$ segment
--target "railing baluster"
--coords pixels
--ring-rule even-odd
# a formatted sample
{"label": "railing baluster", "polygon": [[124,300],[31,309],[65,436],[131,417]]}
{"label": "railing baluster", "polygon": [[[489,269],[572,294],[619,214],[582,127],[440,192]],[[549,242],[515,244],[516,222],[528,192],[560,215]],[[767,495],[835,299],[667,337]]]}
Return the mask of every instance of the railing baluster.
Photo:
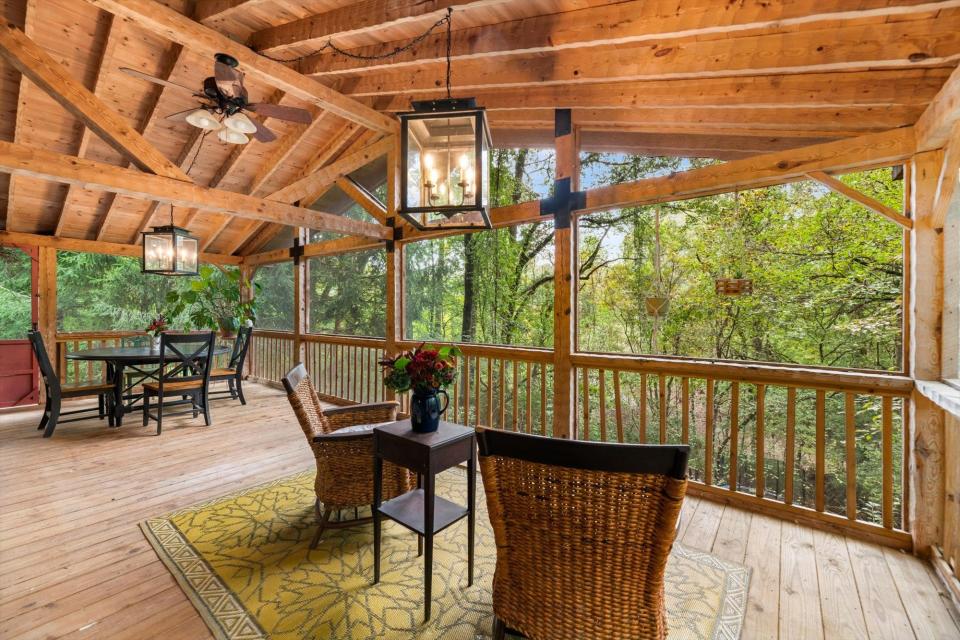
{"label": "railing baluster", "polygon": [[512,429],[514,432],[518,431],[519,408],[519,384],[518,380],[519,372],[517,360],[513,360],[512,373]]}
{"label": "railing baluster", "polygon": [[825,392],[822,390],[816,390],[816,425],[815,446],[816,450],[815,467],[815,507],[818,512],[823,512],[825,509],[825,493],[824,488],[825,466]]}
{"label": "railing baluster", "polygon": [[796,389],[790,386],[787,390],[786,425],[785,468],[784,499],[785,504],[790,505],[793,503],[795,468],[794,470],[795,442],[796,402]]}
{"label": "railing baluster", "polygon": [[640,400],[639,443],[647,443],[647,393],[648,387],[646,374],[641,374],[640,379]]}
{"label": "railing baluster", "polygon": [[481,418],[481,393],[482,389],[481,384],[481,374],[480,357],[479,354],[476,358],[475,377],[475,425],[479,425]]}
{"label": "railing baluster", "polygon": [[532,384],[531,375],[531,364],[528,360],[525,366],[526,370],[525,372],[526,376],[525,401],[526,408],[525,419],[525,429],[527,433],[532,433],[532,411],[531,388]]}
{"label": "railing baluster", "polygon": [[883,396],[882,401],[882,521],[885,528],[889,529],[893,528],[893,471],[892,424],[893,402],[891,396]]}
{"label": "railing baluster", "polygon": [[714,380],[709,378],[706,381],[706,405],[705,428],[704,484],[708,485],[713,485],[713,452],[714,418]]}
{"label": "railing baluster", "polygon": [[547,373],[546,364],[542,363],[540,365],[540,380],[541,404],[540,408],[541,416],[541,435],[546,436],[547,434]]}
{"label": "railing baluster", "polygon": [[848,519],[856,521],[857,515],[856,446],[855,397],[854,393],[846,392],[845,397],[845,433],[846,467],[846,514]]}
{"label": "railing baluster", "polygon": [[506,429],[505,406],[506,402],[505,383],[505,361],[502,359],[499,360],[499,387],[498,391],[499,401],[499,421],[498,428],[502,429]]}
{"label": "railing baluster", "polygon": [[689,395],[689,378],[683,377],[681,383],[681,403],[682,407],[681,426],[681,442],[688,445],[689,439],[690,398]]}
{"label": "railing baluster", "polygon": [[667,414],[666,391],[666,378],[664,374],[658,375],[659,425],[659,430],[660,444],[665,444],[667,441]]}
{"label": "railing baluster", "polygon": [[470,425],[470,409],[469,405],[470,393],[470,359],[468,355],[464,359],[463,392],[463,408],[464,412],[463,417],[463,425]]}
{"label": "railing baluster", "polygon": [[488,428],[493,426],[493,357],[487,357],[487,370],[486,372],[487,386],[486,400],[487,404],[486,421]]}
{"label": "railing baluster", "polygon": [[607,442],[606,411],[605,376],[605,370],[601,369],[599,371],[599,410],[600,432],[600,438],[602,442]]}
{"label": "railing baluster", "polygon": [[731,383],[730,392],[730,451],[729,474],[728,484],[731,491],[737,491],[738,487],[738,458],[739,452],[738,448],[739,442],[739,382],[735,381]]}
{"label": "railing baluster", "polygon": [[582,395],[583,407],[583,423],[581,439],[590,440],[591,435],[590,430],[590,408],[589,385],[589,370],[586,368],[582,368],[582,387],[583,391]]}
{"label": "railing baluster", "polygon": [[617,433],[617,440],[620,444],[624,442],[624,434],[622,410],[622,402],[620,384],[620,370],[614,370],[613,374],[615,405],[615,414]]}
{"label": "railing baluster", "polygon": [[755,470],[755,482],[756,496],[762,498],[765,494],[765,385],[761,384],[756,384],[756,444],[755,451],[756,455]]}

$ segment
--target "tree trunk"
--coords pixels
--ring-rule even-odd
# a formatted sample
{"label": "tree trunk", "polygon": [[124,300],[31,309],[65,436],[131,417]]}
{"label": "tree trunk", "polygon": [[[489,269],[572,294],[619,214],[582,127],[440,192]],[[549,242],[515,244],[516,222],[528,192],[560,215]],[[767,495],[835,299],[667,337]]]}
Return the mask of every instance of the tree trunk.
{"label": "tree trunk", "polygon": [[476,239],[475,234],[465,234],[463,238],[464,250],[464,290],[461,335],[461,342],[473,342],[476,323],[475,318],[475,275],[477,258]]}

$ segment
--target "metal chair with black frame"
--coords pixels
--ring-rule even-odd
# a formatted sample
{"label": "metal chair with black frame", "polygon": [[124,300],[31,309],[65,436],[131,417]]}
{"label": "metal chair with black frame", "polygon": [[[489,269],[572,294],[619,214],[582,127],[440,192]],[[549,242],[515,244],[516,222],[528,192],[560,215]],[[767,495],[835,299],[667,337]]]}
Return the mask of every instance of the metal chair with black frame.
{"label": "metal chair with black frame", "polygon": [[239,399],[242,405],[246,405],[242,387],[243,368],[251,340],[253,327],[241,327],[237,334],[228,366],[224,368],[214,368],[211,372],[211,383],[225,381],[229,384],[227,389],[210,392],[210,397],[216,398],[229,397],[233,399]]}
{"label": "metal chair with black frame", "polygon": [[[61,383],[48,356],[41,333],[33,330],[27,333],[38,362],[45,389],[45,403],[43,416],[38,426],[38,430],[44,430],[43,437],[52,437],[57,424],[80,421],[96,417],[100,420],[107,416],[110,427],[114,425],[113,408],[114,383],[110,382]],[[64,399],[94,397],[98,399],[97,407],[67,411],[60,410]],[[61,421],[62,416],[75,415],[80,416]]]}
{"label": "metal chair with black frame", "polygon": [[[195,419],[202,410],[207,427],[211,424],[208,393],[215,334],[210,332],[195,334],[162,334],[160,349],[160,376],[156,382],[144,382],[143,387],[143,426],[147,426],[151,419],[157,421],[157,435],[161,434],[165,406],[179,406],[189,404],[189,409],[166,414],[170,416],[192,413]],[[152,397],[157,397],[157,416],[150,413],[150,401]],[[180,400],[169,403],[163,402],[166,396],[181,396]]]}
{"label": "metal chair with black frame", "polygon": [[[494,638],[503,639],[507,632],[531,638],[599,638],[610,639],[645,638],[661,640],[666,636],[664,573],[685,493],[689,447],[685,445],[642,445],[583,442],[478,428],[479,460],[497,552],[493,584]],[[617,597],[611,597],[611,585],[616,585]]]}

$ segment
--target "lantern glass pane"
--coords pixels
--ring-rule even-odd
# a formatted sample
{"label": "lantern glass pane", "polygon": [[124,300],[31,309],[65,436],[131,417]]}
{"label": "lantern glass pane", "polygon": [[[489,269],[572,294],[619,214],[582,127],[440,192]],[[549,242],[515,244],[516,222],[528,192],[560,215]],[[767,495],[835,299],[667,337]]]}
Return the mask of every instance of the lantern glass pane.
{"label": "lantern glass pane", "polygon": [[477,120],[474,115],[454,116],[448,114],[425,118],[416,118],[409,121],[407,168],[408,174],[408,207],[418,207],[475,206],[477,202],[476,139],[475,129]]}
{"label": "lantern glass pane", "polygon": [[196,238],[177,235],[177,261],[178,259],[177,271],[186,272],[198,272],[198,242]]}
{"label": "lantern glass pane", "polygon": [[153,233],[144,236],[144,270],[149,271],[167,271],[172,269],[173,265],[173,236],[169,233]]}

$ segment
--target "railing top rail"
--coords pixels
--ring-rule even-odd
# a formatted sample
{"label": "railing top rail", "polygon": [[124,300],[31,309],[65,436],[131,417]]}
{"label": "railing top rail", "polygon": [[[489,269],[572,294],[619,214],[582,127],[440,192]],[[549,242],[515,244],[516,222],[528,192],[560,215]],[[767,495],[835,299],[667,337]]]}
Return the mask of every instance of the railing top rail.
{"label": "railing top rail", "polygon": [[58,332],[56,335],[56,341],[66,341],[90,339],[117,338],[129,337],[146,335],[146,331],[138,331],[128,330],[126,331],[96,331],[74,332]]}
{"label": "railing top rail", "polygon": [[835,370],[756,363],[740,363],[724,361],[683,359],[678,358],[624,355],[577,353],[572,356],[573,366],[601,369],[620,370],[688,377],[717,379],[743,382],[835,391],[855,391],[872,395],[908,396],[914,388],[914,381],[904,375]]}

